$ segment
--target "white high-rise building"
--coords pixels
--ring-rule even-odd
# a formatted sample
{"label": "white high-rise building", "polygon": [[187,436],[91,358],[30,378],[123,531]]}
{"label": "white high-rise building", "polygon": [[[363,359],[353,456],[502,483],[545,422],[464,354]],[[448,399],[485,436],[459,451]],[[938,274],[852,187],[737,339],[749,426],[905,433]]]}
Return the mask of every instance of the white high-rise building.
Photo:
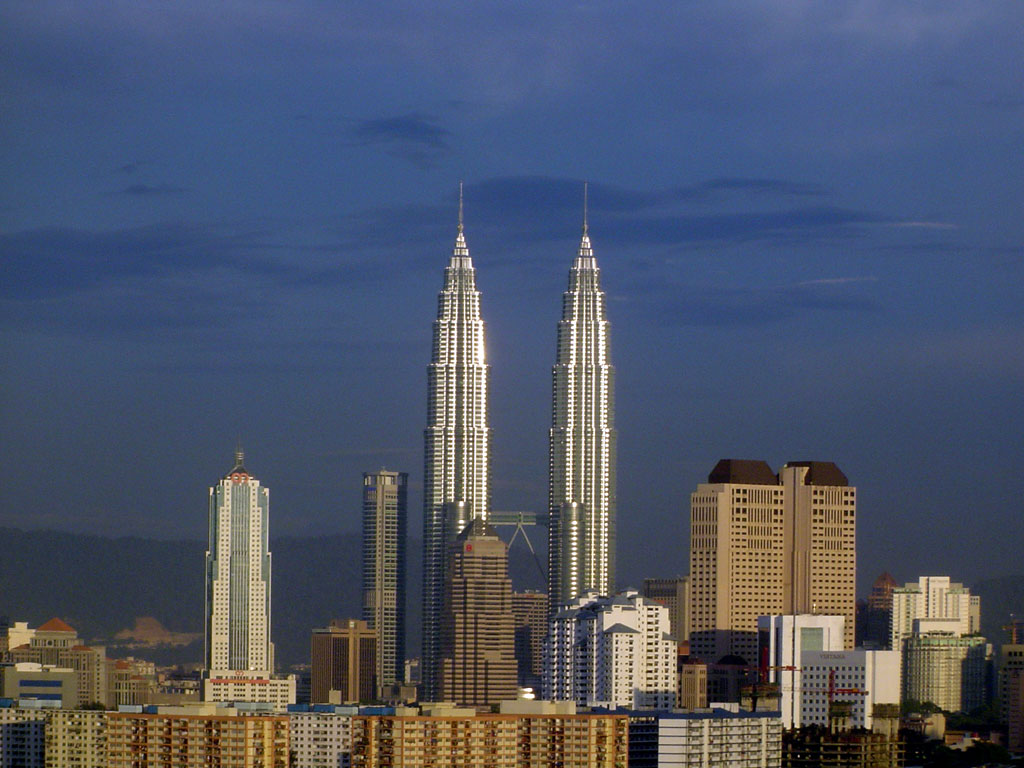
{"label": "white high-rise building", "polygon": [[490,494],[489,457],[490,432],[487,416],[488,388],[488,366],[486,362],[484,324],[480,314],[480,294],[475,285],[475,272],[464,235],[461,186],[457,238],[438,300],[438,315],[433,327],[433,350],[428,372],[428,424],[425,431],[424,488],[424,554],[422,651],[423,698],[430,700],[438,691],[440,622],[445,568],[449,545],[473,518],[487,520]]}
{"label": "white high-rise building", "polygon": [[568,289],[563,296],[553,377],[552,425],[549,438],[549,595],[551,609],[590,590],[607,596],[615,591],[616,501],[616,432],[614,424],[614,370],[610,361],[609,326],[606,316],[606,300],[600,284],[600,272],[591,246],[585,212],[582,239],[569,275]]}
{"label": "white high-rise building", "polygon": [[915,582],[911,582],[893,590],[890,635],[890,648],[897,651],[901,650],[903,640],[914,635],[914,620],[919,620],[920,633],[925,634],[934,629],[938,631],[951,631],[947,620],[956,619],[955,635],[973,634],[980,631],[980,596],[974,595],[960,583],[951,582],[949,576],[922,576]]}
{"label": "white high-rise building", "polygon": [[235,465],[209,492],[209,542],[206,558],[205,664],[207,671],[237,671],[271,673],[274,667],[273,646],[270,639],[271,605],[271,555],[268,548],[269,491],[243,467],[244,454],[240,448],[235,452]]}
{"label": "white high-rise building", "polygon": [[780,705],[784,728],[801,727],[801,694],[803,683],[801,654],[805,651],[835,652],[844,650],[845,617],[809,614],[764,616],[758,617],[759,651],[758,665],[767,667],[768,681],[779,685]]}
{"label": "white high-rise building", "polygon": [[691,496],[690,596],[691,653],[713,664],[727,655],[739,656],[747,665],[756,665],[758,616],[808,613],[845,616],[843,648],[850,650],[854,644],[856,552],[856,490],[833,462],[788,462],[776,475],[764,461],[722,460]]}
{"label": "white high-rise building", "polygon": [[562,606],[552,620],[543,679],[543,695],[545,699],[574,701],[578,704],[615,707],[669,709],[674,706],[677,683],[676,661],[677,643],[670,633],[668,609],[656,602],[642,597],[633,589],[612,597],[588,593]]}
{"label": "white high-rise building", "polygon": [[889,705],[896,708],[900,705],[899,655],[896,651],[858,649],[850,651],[803,651],[800,656],[802,687],[798,694],[798,718],[794,727],[813,725],[829,725],[829,709],[831,705],[842,702],[849,703],[850,726],[857,728],[872,729],[875,705]]}

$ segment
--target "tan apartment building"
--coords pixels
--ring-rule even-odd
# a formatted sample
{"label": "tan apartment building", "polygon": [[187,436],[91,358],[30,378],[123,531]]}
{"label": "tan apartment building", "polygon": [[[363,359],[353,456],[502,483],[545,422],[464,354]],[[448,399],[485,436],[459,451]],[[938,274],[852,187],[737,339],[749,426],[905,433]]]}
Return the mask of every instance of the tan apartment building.
{"label": "tan apartment building", "polygon": [[101,710],[70,710],[62,709],[48,712],[46,718],[45,741],[45,768],[106,768],[107,764],[106,742],[108,713]]}
{"label": "tan apartment building", "polygon": [[500,714],[477,714],[471,709],[449,707],[397,710],[394,716],[354,716],[352,768],[375,768],[395,766],[410,768],[545,768],[556,765],[565,768],[626,768],[628,757],[628,718],[623,714],[576,714],[572,702],[502,702]]}
{"label": "tan apartment building", "polygon": [[756,664],[758,616],[809,613],[846,616],[844,649],[854,648],[856,553],[856,492],[840,469],[831,462],[789,462],[776,475],[764,461],[719,460],[705,482],[691,496],[690,611],[691,653],[712,664],[726,656],[740,657],[748,665]]}
{"label": "tan apartment building", "polygon": [[210,707],[208,713],[191,708],[170,707],[158,714],[112,712],[107,714],[107,768],[187,768],[216,765],[220,768],[287,768],[289,764],[289,721],[287,716],[232,714],[234,710]]}

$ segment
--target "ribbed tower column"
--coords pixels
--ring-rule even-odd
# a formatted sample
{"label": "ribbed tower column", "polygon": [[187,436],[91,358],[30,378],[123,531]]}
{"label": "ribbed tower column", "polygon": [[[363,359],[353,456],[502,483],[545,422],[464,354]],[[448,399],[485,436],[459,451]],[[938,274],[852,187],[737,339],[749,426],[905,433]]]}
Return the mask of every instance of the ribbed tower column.
{"label": "ribbed tower column", "polygon": [[490,431],[487,418],[488,368],[485,359],[484,325],[480,315],[480,295],[475,286],[475,273],[463,232],[461,186],[460,188],[459,228],[451,260],[445,271],[445,281],[438,300],[438,315],[433,327],[433,350],[428,372],[428,423],[425,433],[423,626],[422,656],[423,698],[430,701],[437,693],[440,657],[439,634],[445,571],[449,545],[473,518],[487,520],[490,491],[489,462]]}
{"label": "ribbed tower column", "polygon": [[559,323],[556,362],[553,369],[553,407],[549,449],[549,603],[552,613],[563,603],[591,589],[607,596],[615,590],[616,494],[616,432],[614,426],[614,370],[610,362],[609,327],[605,311],[605,296],[600,287],[600,273],[591,247],[585,213],[583,234],[576,258],[570,271],[568,289],[563,295],[562,318]]}

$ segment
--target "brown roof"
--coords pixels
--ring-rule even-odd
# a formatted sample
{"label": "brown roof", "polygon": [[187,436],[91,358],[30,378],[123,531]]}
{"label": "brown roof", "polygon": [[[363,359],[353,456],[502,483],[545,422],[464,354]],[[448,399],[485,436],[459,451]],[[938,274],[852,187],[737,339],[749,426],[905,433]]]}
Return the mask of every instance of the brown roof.
{"label": "brown roof", "polygon": [[75,629],[60,619],[61,618],[54,617],[39,627],[38,627],[37,631],[45,631],[50,632],[54,631],[71,632],[76,632]]}
{"label": "brown roof", "polygon": [[786,467],[805,467],[809,469],[805,479],[805,485],[828,486],[849,486],[848,479],[835,463],[819,461],[797,461],[787,463]]}
{"label": "brown roof", "polygon": [[714,467],[708,477],[708,482],[712,484],[726,483],[756,485],[778,485],[778,478],[766,462],[758,460],[721,459]]}

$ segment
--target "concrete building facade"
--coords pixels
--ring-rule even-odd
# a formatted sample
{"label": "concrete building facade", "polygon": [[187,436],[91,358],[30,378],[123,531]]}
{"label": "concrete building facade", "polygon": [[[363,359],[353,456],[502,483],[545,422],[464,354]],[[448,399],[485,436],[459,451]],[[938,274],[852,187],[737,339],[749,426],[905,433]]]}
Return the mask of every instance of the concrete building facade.
{"label": "concrete building facade", "polygon": [[710,662],[735,655],[751,666],[756,660],[758,616],[809,613],[845,616],[844,648],[852,649],[854,641],[856,550],[856,491],[838,467],[830,462],[789,462],[776,475],[764,461],[721,460],[691,497],[690,593],[691,653]]}
{"label": "concrete building facade", "polygon": [[629,714],[629,768],[781,768],[782,723],[777,713],[735,713],[720,709],[689,712],[633,712]]}
{"label": "concrete building facade", "polygon": [[274,670],[273,647],[271,640],[271,555],[268,544],[269,526],[269,491],[245,469],[243,451],[239,448],[235,453],[234,467],[209,490],[209,541],[206,556],[205,666],[208,671],[259,671],[268,675]]}
{"label": "concrete building facade", "polygon": [[421,668],[424,698],[436,698],[440,679],[440,624],[443,600],[445,571],[451,543],[473,518],[487,520],[490,502],[490,473],[489,450],[491,432],[488,422],[488,387],[489,367],[486,362],[485,329],[480,310],[480,294],[475,285],[475,271],[464,234],[461,189],[457,237],[438,299],[438,312],[433,327],[433,346],[428,372],[427,426],[425,430],[423,544],[423,617]]}
{"label": "concrete building facade", "polygon": [[643,596],[665,605],[669,612],[670,632],[676,639],[678,643],[688,642],[690,633],[690,580],[688,576],[672,578],[648,578],[644,580],[643,589]]}
{"label": "concrete building facade", "polygon": [[543,670],[544,645],[548,632],[549,604],[547,595],[540,591],[512,592],[512,607],[515,631],[515,652],[517,663],[518,686],[539,689],[541,685]]}
{"label": "concrete building facade", "polygon": [[383,470],[363,474],[362,524],[363,546],[363,618],[377,634],[376,665],[378,685],[381,691],[403,681],[405,653],[407,502],[408,473]]}
{"label": "concrete building facade", "polygon": [[[377,648],[378,633],[369,627],[367,622],[354,619],[339,619],[332,621],[328,627],[313,630],[311,644],[311,682],[310,697],[313,704],[370,702],[376,699],[378,691],[376,663],[379,657]],[[341,702],[331,702],[331,691],[337,691]]]}
{"label": "concrete building facade", "polygon": [[902,641],[902,695],[904,701],[931,702],[947,712],[970,711],[986,703],[993,647],[981,635],[962,636],[950,631],[934,631],[929,633],[915,633]]}
{"label": "concrete building facade", "polygon": [[628,590],[614,597],[603,597],[595,593],[590,593],[562,606],[551,622],[542,696],[546,699],[573,701],[581,705],[616,707],[669,709],[674,706],[677,693],[677,645],[669,630],[668,611],[662,604],[642,598],[636,590]]}
{"label": "concrete building facade", "polygon": [[980,632],[980,598],[960,583],[952,582],[949,576],[922,576],[915,582],[906,583],[903,587],[893,588],[889,645],[890,649],[900,651],[902,640],[914,634],[914,622],[918,620],[921,633],[929,632],[933,621],[942,622],[940,631],[949,631],[947,620],[956,620],[957,626],[953,631],[960,636]]}
{"label": "concrete building facade", "polygon": [[483,520],[476,518],[456,537],[450,552],[445,585],[440,628],[441,676],[439,689],[440,699],[468,706],[485,707],[506,699],[516,698],[517,670],[511,581],[508,575],[507,546]]}

